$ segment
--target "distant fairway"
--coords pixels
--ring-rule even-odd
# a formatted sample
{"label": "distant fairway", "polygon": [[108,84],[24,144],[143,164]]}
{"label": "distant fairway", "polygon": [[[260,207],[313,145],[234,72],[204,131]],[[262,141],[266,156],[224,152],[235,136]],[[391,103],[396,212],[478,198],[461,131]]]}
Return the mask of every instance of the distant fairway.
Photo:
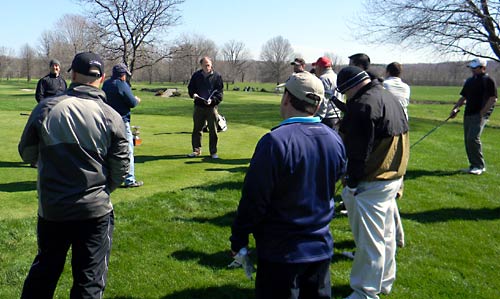
{"label": "distant fairway", "polygon": [[[280,122],[279,111],[280,94],[258,92],[226,91],[220,111],[228,121],[229,131],[220,134],[219,160],[189,159],[184,156],[191,151],[192,101],[186,97],[186,87],[181,84],[134,84],[134,92],[144,100],[133,112],[132,125],[140,125],[143,144],[136,148],[136,176],[146,184],[138,189],[120,189],[112,194],[116,217],[114,240],[110,264],[109,281],[104,298],[121,299],[136,299],[253,298],[253,282],[246,280],[242,269],[229,270],[226,266],[232,261],[228,254],[230,227],[239,198],[244,175],[258,139]],[[397,250],[398,272],[392,295],[386,298],[396,299],[421,298],[497,298],[500,287],[499,261],[500,251],[500,154],[500,110],[496,109],[483,135],[483,150],[487,164],[487,172],[480,176],[464,175],[457,170],[468,166],[463,143],[462,114],[445,124],[412,149],[409,167],[405,180],[405,194],[399,205],[405,229],[407,247]],[[0,299],[19,298],[23,282],[36,252],[36,171],[21,162],[17,150],[17,144],[27,118],[20,113],[29,113],[35,104],[34,95],[35,82],[14,81],[0,81],[0,126],[2,130],[0,151]],[[412,87],[412,100],[419,104],[410,104],[411,144],[444,120],[457,98],[461,87]],[[355,248],[346,216],[338,215],[330,224],[335,240],[335,256],[331,266],[332,285],[335,299],[349,295],[349,275],[352,262],[338,253]],[[175,98],[155,97],[153,92],[141,92],[141,88],[168,87],[179,87],[183,96]],[[69,259],[54,298],[68,298],[71,281]],[[272,91],[275,85],[251,84],[235,84],[241,89],[248,85]],[[204,158],[208,153],[208,135],[203,138]]]}

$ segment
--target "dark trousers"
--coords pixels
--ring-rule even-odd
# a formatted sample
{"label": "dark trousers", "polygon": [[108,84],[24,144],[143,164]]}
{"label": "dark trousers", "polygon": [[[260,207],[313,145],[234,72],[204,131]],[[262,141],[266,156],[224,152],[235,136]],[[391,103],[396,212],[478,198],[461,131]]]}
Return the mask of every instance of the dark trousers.
{"label": "dark trousers", "polygon": [[24,284],[21,299],[47,299],[52,298],[59,278],[64,268],[67,253],[71,245],[72,251],[72,263],[73,283],[70,295],[70,299],[88,299],[101,298],[105,287],[114,225],[114,216],[112,212],[102,217],[87,220],[58,222],[48,221],[39,216],[37,227],[38,251]]}
{"label": "dark trousers", "polygon": [[210,154],[217,154],[217,149],[218,135],[216,126],[217,116],[217,107],[202,107],[195,105],[193,115],[193,120],[192,143],[193,151],[201,151],[202,143],[202,132],[203,128],[206,123],[209,131],[209,146]]}
{"label": "dark trousers", "polygon": [[285,263],[275,263],[264,261],[259,259],[257,267],[257,271],[255,287],[256,299],[328,299],[332,297],[329,268],[330,264],[330,259],[316,262],[308,263],[289,264]]}
{"label": "dark trousers", "polygon": [[485,126],[488,121],[488,117],[481,117],[477,114],[464,116],[464,120],[463,124],[464,128],[464,138],[465,146],[470,168],[479,168],[481,169],[486,167],[482,151],[482,144],[480,139]]}

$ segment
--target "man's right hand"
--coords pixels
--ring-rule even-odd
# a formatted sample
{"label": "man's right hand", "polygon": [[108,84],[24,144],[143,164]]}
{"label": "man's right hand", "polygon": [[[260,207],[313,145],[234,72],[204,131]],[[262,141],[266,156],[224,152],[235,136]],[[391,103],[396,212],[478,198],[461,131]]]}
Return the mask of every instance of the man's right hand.
{"label": "man's right hand", "polygon": [[449,118],[453,119],[454,118],[456,117],[460,110],[458,108],[454,108],[450,113]]}

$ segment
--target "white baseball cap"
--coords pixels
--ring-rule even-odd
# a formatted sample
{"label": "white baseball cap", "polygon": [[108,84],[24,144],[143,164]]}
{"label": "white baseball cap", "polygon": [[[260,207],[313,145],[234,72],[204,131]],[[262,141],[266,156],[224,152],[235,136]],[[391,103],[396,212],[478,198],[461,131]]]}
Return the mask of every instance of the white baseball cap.
{"label": "white baseball cap", "polygon": [[486,67],[487,65],[487,61],[485,59],[481,58],[474,58],[468,65],[469,68]]}

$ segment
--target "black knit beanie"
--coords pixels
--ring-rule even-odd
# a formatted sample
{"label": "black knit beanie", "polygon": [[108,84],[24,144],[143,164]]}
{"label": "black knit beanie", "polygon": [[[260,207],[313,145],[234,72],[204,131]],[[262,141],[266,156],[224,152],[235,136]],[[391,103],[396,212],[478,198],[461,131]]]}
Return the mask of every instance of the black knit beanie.
{"label": "black knit beanie", "polygon": [[337,77],[337,88],[340,93],[345,93],[345,91],[349,90],[363,81],[370,78],[366,72],[360,68],[355,66],[350,66],[342,68]]}

